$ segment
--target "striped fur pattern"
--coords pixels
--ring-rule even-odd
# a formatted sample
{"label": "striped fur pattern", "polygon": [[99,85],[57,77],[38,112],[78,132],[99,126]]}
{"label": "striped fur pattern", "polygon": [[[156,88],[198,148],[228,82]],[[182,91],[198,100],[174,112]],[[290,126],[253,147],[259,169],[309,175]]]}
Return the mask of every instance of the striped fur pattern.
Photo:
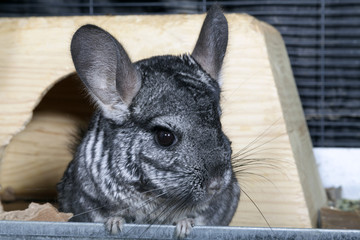
{"label": "striped fur pattern", "polygon": [[[105,81],[97,78],[88,78],[88,71],[83,74],[82,69],[99,61],[93,61],[91,56],[81,56],[91,60],[78,62],[73,56],[75,67],[100,109],[94,115],[82,140],[58,187],[60,210],[74,213],[73,221],[105,222],[116,218],[121,230],[121,223],[178,224],[177,236],[183,237],[187,235],[192,225],[227,225],[231,220],[238,204],[240,190],[231,165],[231,151],[230,142],[223,132],[221,127],[220,90],[217,71],[210,74],[206,70],[209,66],[199,65],[199,53],[191,55],[152,57],[129,65],[128,73],[117,80],[116,64],[123,64],[122,61],[101,61],[101,64],[110,64],[106,71],[110,70],[106,81],[115,75],[116,91],[113,83],[98,83],[94,85],[93,81]],[[99,36],[108,37],[110,42],[116,41],[109,37],[106,32],[88,24],[83,31],[88,39]],[[169,145],[164,146],[158,139],[159,130],[175,136]],[[118,92],[122,102],[109,102],[105,95]],[[118,89],[123,78],[128,78],[129,83],[121,85],[128,91],[135,91],[125,96],[121,92],[125,89]],[[119,50],[117,59],[126,59],[126,53]],[[221,63],[224,54],[215,51],[212,55],[221,55]],[[214,14],[224,16],[217,7]],[[117,41],[114,48],[122,47]],[[105,86],[104,90],[93,86]],[[198,44],[202,41],[200,33]],[[100,72],[95,76],[100,76],[104,72]],[[111,71],[113,62],[115,66]]]}

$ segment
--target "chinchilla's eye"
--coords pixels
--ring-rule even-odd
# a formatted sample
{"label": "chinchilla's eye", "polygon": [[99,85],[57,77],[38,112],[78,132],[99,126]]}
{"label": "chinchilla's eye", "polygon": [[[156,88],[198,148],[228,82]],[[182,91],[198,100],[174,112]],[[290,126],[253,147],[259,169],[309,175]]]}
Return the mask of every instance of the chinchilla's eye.
{"label": "chinchilla's eye", "polygon": [[155,137],[156,141],[160,146],[164,147],[168,147],[172,145],[176,141],[176,137],[175,136],[171,131],[163,129],[158,129],[155,133]]}

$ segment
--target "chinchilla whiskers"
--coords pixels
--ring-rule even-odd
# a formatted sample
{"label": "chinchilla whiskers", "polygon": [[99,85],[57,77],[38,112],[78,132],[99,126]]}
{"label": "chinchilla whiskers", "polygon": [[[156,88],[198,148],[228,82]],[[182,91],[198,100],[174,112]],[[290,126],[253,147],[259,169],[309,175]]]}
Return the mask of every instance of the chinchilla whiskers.
{"label": "chinchilla whiskers", "polygon": [[267,177],[263,176],[263,175],[251,172],[247,171],[249,172],[245,172],[245,174],[236,174],[236,175],[241,182],[241,189],[243,189],[247,188],[248,184],[246,182],[247,177],[252,180],[255,178],[263,179],[264,180],[270,183],[275,189],[279,191],[278,187],[276,185],[272,180]]}
{"label": "chinchilla whiskers", "polygon": [[[166,194],[166,192],[157,195],[153,197],[151,197],[145,201],[141,203],[141,206],[136,209],[139,209],[143,207],[148,203],[151,201],[153,201]],[[105,207],[107,206],[105,205],[99,207],[91,209],[87,211],[82,212],[73,216],[74,217],[75,217],[95,211]],[[173,187],[169,188],[161,188],[153,189],[143,192],[144,193],[149,193],[161,190],[167,190],[175,188],[176,187]],[[124,208],[126,209],[121,209],[120,212],[121,212],[125,211],[130,208]],[[128,197],[121,200],[126,200],[131,198],[132,197]]]}
{"label": "chinchilla whiskers", "polygon": [[[259,168],[265,169],[268,171],[275,171],[279,173],[283,174],[287,176],[287,174],[284,170],[279,164],[280,163],[281,165],[288,164],[286,165],[292,164],[288,160],[279,158],[269,158],[263,157],[255,158],[244,158],[240,157],[234,158],[233,156],[232,160],[232,164],[233,170],[238,179],[246,179],[247,177],[252,179],[256,178],[260,179],[265,180],[273,185],[277,190],[278,188],[274,182],[269,178],[257,172]],[[245,181],[241,181],[243,186],[244,182]]]}
{"label": "chinchilla whiskers", "polygon": [[[189,198],[189,195],[184,195],[180,197],[179,200],[175,200],[172,198],[169,199],[165,205],[165,207],[156,217],[150,224],[150,226],[156,223],[161,224],[159,225],[166,224],[173,216],[180,215],[186,205],[187,202]],[[164,219],[160,221],[158,220],[162,218]]]}
{"label": "chinchilla whiskers", "polygon": [[[256,153],[264,152],[265,150],[269,150],[268,148],[261,148],[261,147],[274,141],[284,135],[286,134],[284,133],[285,134],[280,134],[266,141],[262,142],[257,145],[250,148],[250,145],[249,145],[248,145],[244,148],[240,150],[232,156],[234,157],[232,158],[242,157],[246,157],[250,155],[254,155]],[[251,145],[253,145],[257,142],[253,142]],[[258,142],[261,139],[257,139]],[[273,147],[271,150],[274,150]],[[247,154],[249,155],[246,155]]]}
{"label": "chinchilla whiskers", "polygon": [[[173,212],[173,211],[178,209],[179,202],[182,202],[180,198],[180,200],[175,200],[176,198],[170,196],[163,204],[159,205],[160,206],[156,208],[147,214],[147,216],[151,216],[153,214],[157,214],[157,216],[151,221],[150,221],[146,223],[150,225],[137,237],[140,238],[152,225],[157,224],[162,224],[166,223],[168,219],[171,215]],[[160,218],[166,214],[167,216],[165,219],[160,222],[159,221]],[[125,233],[128,234],[130,233],[132,229],[129,229],[129,231]],[[151,217],[147,218],[150,219],[151,219]],[[158,213],[156,212],[161,211]]]}
{"label": "chinchilla whiskers", "polygon": [[237,170],[243,170],[247,169],[248,166],[253,167],[251,166],[258,167],[265,167],[280,171],[283,169],[276,163],[282,162],[287,163],[288,161],[277,158],[235,158],[237,159],[233,159],[232,164],[233,168]]}
{"label": "chinchilla whiskers", "polygon": [[74,217],[81,216],[81,215],[89,213],[100,209],[106,206],[104,205],[99,207],[98,207],[90,209],[90,210],[85,211],[78,214],[73,215],[72,217]]}
{"label": "chinchilla whiskers", "polygon": [[187,207],[188,209],[187,203],[190,197],[189,195],[185,195],[183,196],[182,197],[183,201],[181,201],[179,202],[179,206],[177,207],[175,207],[175,213],[179,215],[181,215],[184,211]]}
{"label": "chinchilla whiskers", "polygon": [[[260,169],[282,172],[281,173],[285,174],[284,169],[281,165],[287,164],[292,164],[291,162],[284,158],[271,157],[275,154],[276,155],[277,148],[266,147],[266,145],[285,135],[287,133],[278,133],[274,136],[270,137],[269,135],[273,133],[272,132],[276,124],[280,120],[277,120],[258,135],[244,147],[239,151],[233,154],[231,158],[232,167],[236,177],[239,179],[250,178],[252,179],[257,178],[267,181],[271,184],[277,189],[276,183],[272,181],[271,177],[270,177],[259,172],[259,168]],[[267,226],[272,230],[272,229],[268,221],[258,205],[246,191],[246,180],[244,181],[239,181],[240,187],[241,192],[247,197],[257,210],[265,221]],[[266,154],[271,156],[267,158]],[[255,188],[252,185],[251,189]]]}
{"label": "chinchilla whiskers", "polygon": [[[148,204],[152,202],[165,195],[166,195],[166,193],[162,193],[160,194],[159,194],[153,197],[151,197],[146,200],[142,202],[141,202],[139,207],[135,208],[135,211],[137,211],[144,207]],[[127,207],[127,208],[122,209],[118,212],[120,213],[129,209],[131,207]]]}
{"label": "chinchilla whiskers", "polygon": [[[165,195],[169,193],[167,192],[170,190],[176,189],[179,187],[177,186],[173,186],[169,187],[156,189],[156,191],[161,190],[165,191],[164,192],[155,196],[151,197],[148,199],[140,203],[140,204],[141,205],[134,210],[138,210],[144,207],[148,204],[155,201],[156,200]],[[127,208],[122,210],[120,211],[123,211],[129,209]],[[165,202],[166,203],[168,200],[165,201]],[[153,210],[155,211],[158,209]],[[152,213],[151,211],[150,215]]]}
{"label": "chinchilla whiskers", "polygon": [[[240,158],[245,159],[256,154],[263,153],[274,153],[274,151],[279,150],[281,150],[281,148],[261,148],[268,143],[272,142],[269,139],[269,142],[259,144],[259,145],[252,147],[254,148],[249,149],[245,152],[241,152],[241,150],[232,155],[232,159]],[[276,139],[272,139],[272,141],[274,140]]]}
{"label": "chinchilla whiskers", "polygon": [[[282,158],[260,157],[256,157],[246,158],[238,157],[236,158],[232,158],[232,164],[233,170],[236,176],[240,178],[245,176],[248,175],[255,176],[255,175],[260,177],[265,180],[265,177],[255,173],[253,172],[257,172],[260,168],[265,169],[268,171],[275,171],[284,175],[289,178],[287,173],[288,172],[284,171],[284,166],[291,166],[295,164],[291,162],[287,159]],[[276,188],[276,186],[273,182],[268,179],[268,182],[272,183]]]}
{"label": "chinchilla whiskers", "polygon": [[255,202],[242,188],[240,188],[241,192],[245,194],[245,195],[252,203],[261,215],[264,220],[271,231],[273,232],[273,230],[265,216],[262,212],[258,205]]}
{"label": "chinchilla whiskers", "polygon": [[[256,172],[260,167],[274,170],[284,172],[283,170],[277,163],[281,162],[288,164],[289,162],[283,159],[273,158],[246,158],[238,157],[236,158],[232,158],[233,172],[234,170],[235,176],[239,179],[245,179],[248,177],[252,179],[257,178],[262,179],[268,182],[272,185],[277,189],[279,189],[274,182],[268,177]],[[265,221],[268,227],[272,230],[270,225],[265,216],[262,212],[260,208],[245,190],[246,181],[239,181],[240,186],[241,185],[240,189],[252,203]],[[250,171],[253,169],[255,171]]]}
{"label": "chinchilla whiskers", "polygon": [[249,171],[239,172],[241,171],[235,171],[235,175],[242,183],[241,182],[241,187],[247,186],[246,179],[249,179],[253,181],[256,179],[264,180],[265,181],[270,183],[274,188],[278,189],[278,188],[274,182],[269,178],[261,174]]}
{"label": "chinchilla whiskers", "polygon": [[[142,192],[144,194],[149,193],[153,193],[158,191],[162,191],[164,193],[157,194],[159,195],[149,197],[148,199],[140,203],[140,206],[135,210],[138,210],[144,207],[154,201],[165,195],[166,195],[169,190],[172,190],[178,188],[175,186],[171,187],[161,187],[152,189]],[[107,206],[105,205],[99,207],[91,209],[87,211],[82,212],[75,215],[72,217],[75,217],[95,211],[105,207]],[[163,180],[171,178],[179,179],[178,178],[173,176],[171,177],[156,178],[152,178],[149,180],[160,179],[158,180]],[[121,209],[120,212],[121,212],[125,211],[129,209],[129,207],[127,208]],[[132,198],[130,197],[126,197],[128,198],[124,198],[121,200],[126,200]]]}
{"label": "chinchilla whiskers", "polygon": [[[276,148],[263,148],[268,144],[274,141],[284,135],[285,133],[276,134],[276,136],[266,140],[263,139],[270,134],[275,125],[280,119],[278,119],[263,131],[253,140],[248,144],[240,150],[233,154],[231,158],[231,162],[235,173],[239,177],[244,174],[247,174],[248,170],[254,169],[255,170],[260,167],[279,171],[283,173],[283,168],[278,164],[291,164],[287,159],[283,159],[274,157],[257,157],[257,154],[273,154],[276,152]],[[252,173],[253,176],[257,174]]]}
{"label": "chinchilla whiskers", "polygon": [[264,142],[260,145],[256,145],[255,147],[251,148],[252,146],[256,144],[263,138],[274,128],[275,124],[279,122],[280,118],[275,121],[262,132],[254,139],[247,144],[246,146],[239,150],[236,154],[244,154],[257,148],[263,145],[273,141],[286,133],[280,134],[269,140],[265,142]]}
{"label": "chinchilla whiskers", "polygon": [[[178,201],[171,201],[170,205],[169,203],[168,205],[168,209],[166,209],[166,212],[163,212],[167,215],[162,222],[159,223],[162,224],[163,224],[167,222],[171,216],[181,215],[182,212],[187,208],[189,208],[189,206],[187,206],[189,198],[190,198],[191,194],[184,194],[184,192],[182,191],[177,194]],[[174,202],[176,203],[171,203]]]}
{"label": "chinchilla whiskers", "polygon": [[[181,194],[184,192],[173,192],[165,201],[161,206],[150,213],[148,214],[150,215],[156,212],[164,206],[166,208],[179,204],[183,198],[187,196],[186,194]],[[158,222],[158,218],[160,218],[163,214],[165,212],[164,210],[158,214],[157,219],[156,217],[152,223],[153,224],[157,222]],[[186,186],[184,185],[186,184],[182,184],[179,186],[174,187],[174,189],[178,189]],[[172,210],[174,210],[174,207],[172,207]]]}

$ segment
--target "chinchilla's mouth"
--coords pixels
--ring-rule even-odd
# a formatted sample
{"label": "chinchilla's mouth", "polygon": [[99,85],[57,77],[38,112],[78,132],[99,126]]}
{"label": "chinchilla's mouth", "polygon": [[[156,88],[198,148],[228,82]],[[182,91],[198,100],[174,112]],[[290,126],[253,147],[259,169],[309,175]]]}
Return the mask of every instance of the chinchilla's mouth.
{"label": "chinchilla's mouth", "polygon": [[138,192],[142,193],[149,196],[153,195],[157,195],[163,193],[149,180],[144,178],[140,178],[140,181],[135,183],[134,182],[134,186]]}

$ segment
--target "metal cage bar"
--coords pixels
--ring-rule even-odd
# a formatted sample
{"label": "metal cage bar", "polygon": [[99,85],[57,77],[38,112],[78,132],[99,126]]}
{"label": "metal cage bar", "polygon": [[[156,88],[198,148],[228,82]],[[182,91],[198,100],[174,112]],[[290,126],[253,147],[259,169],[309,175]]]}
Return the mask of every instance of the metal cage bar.
{"label": "metal cage bar", "polygon": [[[71,223],[49,222],[32,222],[10,221],[0,221],[0,239],[31,239],[35,240],[46,239],[121,239],[176,239],[174,235],[175,226],[163,225],[133,225],[129,224],[125,225],[123,231],[117,235],[112,235],[105,230],[104,224],[98,223]],[[334,239],[341,240],[347,240],[360,239],[360,230],[334,230],[312,229],[270,228],[229,227],[228,227],[195,226],[188,239],[200,240],[201,239],[218,239],[241,240],[256,239],[283,240],[281,239],[307,240],[311,239],[322,240]]]}

